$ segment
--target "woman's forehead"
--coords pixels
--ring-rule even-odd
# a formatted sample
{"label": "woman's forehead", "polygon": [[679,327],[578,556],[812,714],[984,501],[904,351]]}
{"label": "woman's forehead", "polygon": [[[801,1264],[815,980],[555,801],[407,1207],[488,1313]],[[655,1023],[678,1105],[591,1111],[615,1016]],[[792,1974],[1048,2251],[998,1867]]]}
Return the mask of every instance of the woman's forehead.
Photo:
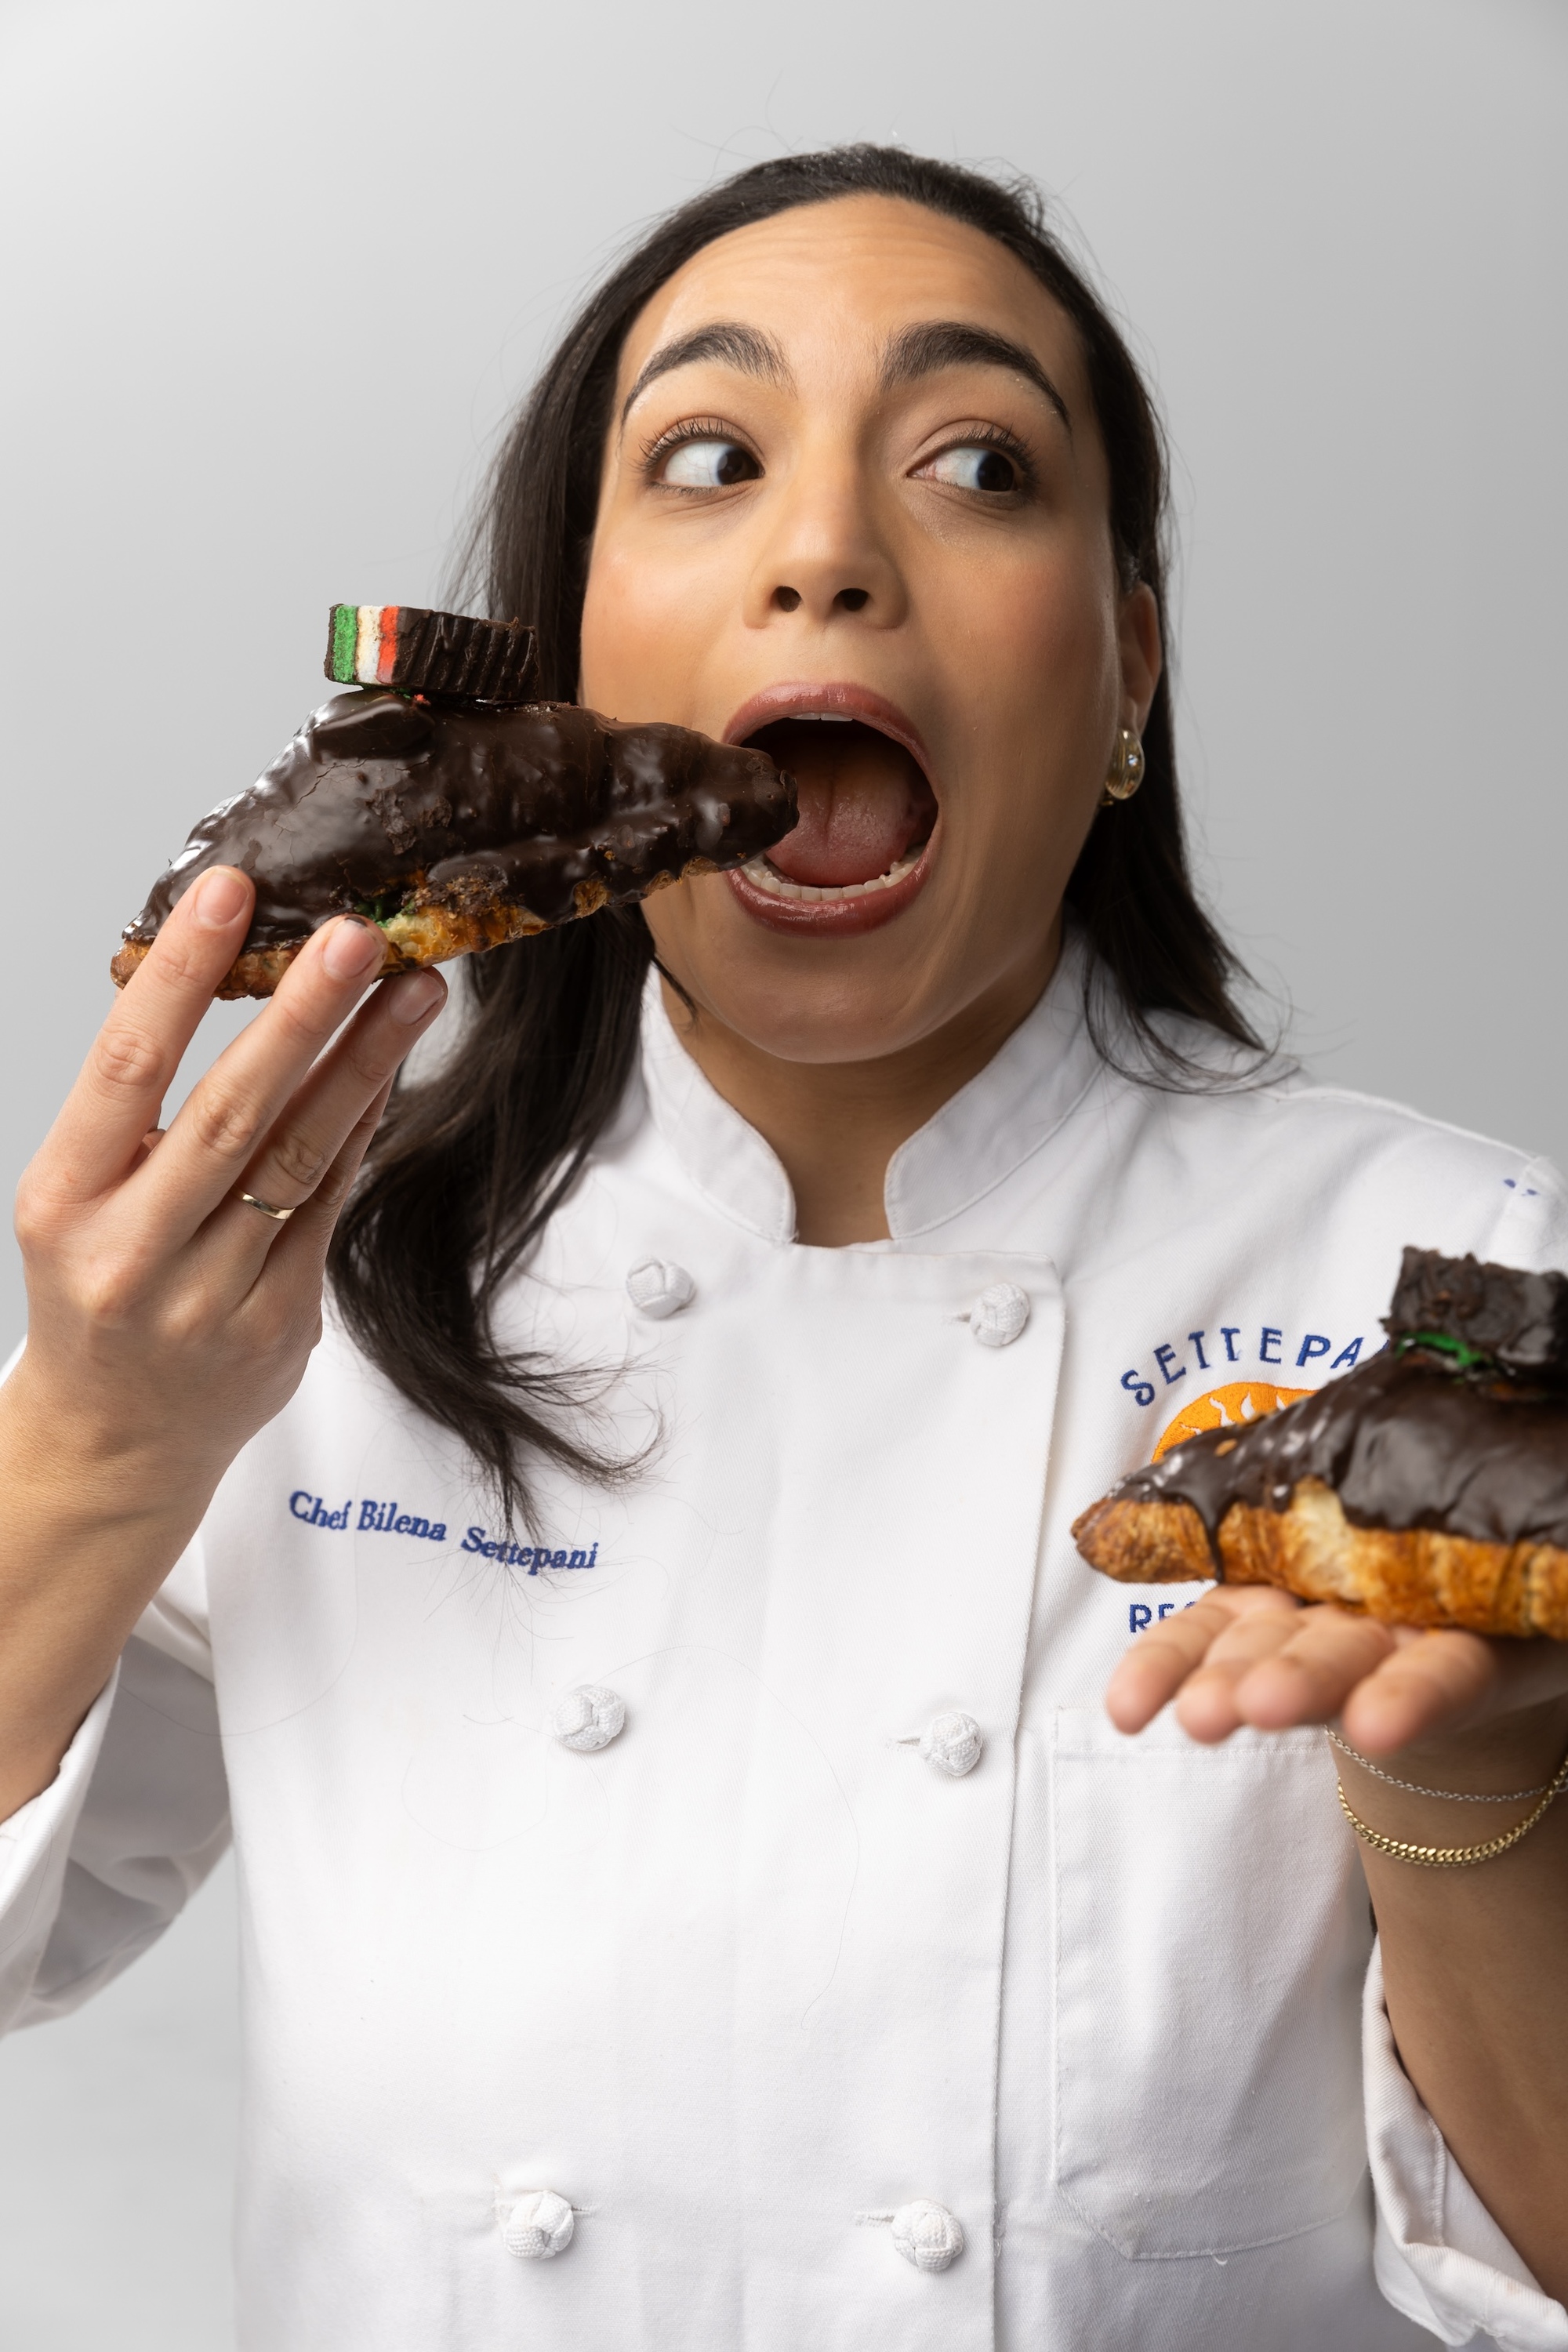
{"label": "woman's forehead", "polygon": [[961,319],[1024,342],[1057,370],[1082,379],[1078,333],[1063,310],[1017,257],[984,233],[906,200],[878,195],[857,195],[799,207],[731,232],[701,249],[662,286],[632,324],[621,359],[623,393],[657,350],[719,320],[744,324],[770,336],[787,359],[792,345],[832,348],[842,359],[856,353],[870,361],[899,331],[920,320]]}

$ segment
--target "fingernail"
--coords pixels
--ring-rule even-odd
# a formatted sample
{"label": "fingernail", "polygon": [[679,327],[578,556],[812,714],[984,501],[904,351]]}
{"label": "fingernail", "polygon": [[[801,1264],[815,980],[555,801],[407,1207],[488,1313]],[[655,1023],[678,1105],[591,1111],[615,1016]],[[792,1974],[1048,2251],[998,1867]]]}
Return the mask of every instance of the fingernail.
{"label": "fingernail", "polygon": [[362,977],[379,964],[385,952],[385,940],[377,927],[357,917],[345,917],[333,925],[322,954],[324,969],[332,979],[345,981]]}
{"label": "fingernail", "polygon": [[247,894],[239,876],[229,870],[218,869],[208,874],[198,882],[192,895],[195,920],[203,927],[216,929],[225,928],[236,920],[247,907]]}
{"label": "fingernail", "polygon": [[446,984],[435,972],[424,972],[395,982],[390,990],[390,1010],[394,1019],[411,1025],[422,1019],[446,998]]}

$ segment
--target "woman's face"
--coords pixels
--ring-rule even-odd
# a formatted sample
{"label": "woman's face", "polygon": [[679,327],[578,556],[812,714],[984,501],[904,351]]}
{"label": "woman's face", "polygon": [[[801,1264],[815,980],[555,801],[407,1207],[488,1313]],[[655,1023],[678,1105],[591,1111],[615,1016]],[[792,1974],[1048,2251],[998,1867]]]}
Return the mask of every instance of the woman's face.
{"label": "woman's face", "polygon": [[981,233],[900,200],[858,196],[789,212],[710,245],[659,290],[627,337],[606,455],[584,615],[581,695],[594,708],[626,720],[673,720],[725,740],[758,742],[799,782],[801,823],[764,862],[658,894],[645,908],[662,960],[702,1009],[758,1047],[794,1062],[863,1061],[916,1045],[957,1022],[1021,1016],[1050,973],[1064,887],[1094,814],[1121,724],[1141,729],[1158,678],[1159,633],[1148,590],[1120,593],[1109,531],[1107,469],[1074,326],[1022,265]]}

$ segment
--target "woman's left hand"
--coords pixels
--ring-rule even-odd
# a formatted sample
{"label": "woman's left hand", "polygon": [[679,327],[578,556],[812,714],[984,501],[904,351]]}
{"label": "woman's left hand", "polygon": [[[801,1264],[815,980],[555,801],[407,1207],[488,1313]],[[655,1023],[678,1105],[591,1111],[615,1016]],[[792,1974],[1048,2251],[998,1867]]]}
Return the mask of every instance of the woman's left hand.
{"label": "woman's left hand", "polygon": [[1541,1710],[1568,1696],[1568,1643],[1488,1638],[1468,1633],[1388,1626],[1331,1606],[1306,1605],[1270,1587],[1223,1587],[1145,1630],[1131,1645],[1110,1681],[1106,1704],[1114,1724],[1126,1734],[1140,1731],[1173,1698],[1179,1723],[1197,1741],[1215,1744],[1246,1725],[1266,1731],[1340,1720],[1346,1741],[1371,1756],[1384,1757],[1410,1746],[1492,1747],[1513,1732],[1531,1747],[1541,1738]]}

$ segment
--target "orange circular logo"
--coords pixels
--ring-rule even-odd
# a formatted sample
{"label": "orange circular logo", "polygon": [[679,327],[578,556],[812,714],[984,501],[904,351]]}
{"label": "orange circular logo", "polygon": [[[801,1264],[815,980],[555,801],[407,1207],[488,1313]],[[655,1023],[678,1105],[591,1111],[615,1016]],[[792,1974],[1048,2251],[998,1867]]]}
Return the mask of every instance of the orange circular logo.
{"label": "orange circular logo", "polygon": [[1194,1399],[1169,1424],[1159,1440],[1152,1458],[1158,1461],[1170,1449],[1202,1432],[1224,1427],[1241,1427],[1313,1391],[1305,1389],[1285,1388],[1264,1382],[1246,1381],[1226,1384]]}

